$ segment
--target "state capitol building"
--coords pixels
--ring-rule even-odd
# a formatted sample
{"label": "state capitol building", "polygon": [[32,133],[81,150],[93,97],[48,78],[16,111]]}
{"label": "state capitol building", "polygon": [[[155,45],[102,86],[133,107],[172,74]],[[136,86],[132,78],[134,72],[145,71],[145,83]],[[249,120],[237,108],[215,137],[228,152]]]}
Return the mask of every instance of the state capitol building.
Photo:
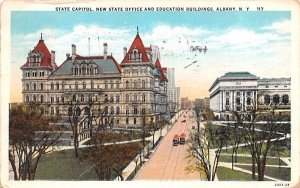
{"label": "state capitol building", "polygon": [[154,121],[163,118],[167,118],[169,113],[167,90],[167,68],[161,66],[160,59],[159,48],[155,46],[145,47],[138,31],[128,51],[126,47],[123,48],[124,58],[119,64],[112,55],[108,55],[108,47],[107,42],[103,44],[103,56],[82,56],[77,54],[76,49],[76,45],[72,44],[71,50],[71,54],[66,54],[66,60],[58,67],[55,60],[55,51],[49,51],[42,37],[38,42],[34,49],[28,53],[27,61],[21,68],[23,74],[22,79],[22,87],[23,101],[26,103],[37,103],[42,104],[41,110],[44,114],[51,115],[59,115],[66,116],[71,104],[76,104],[82,109],[87,107],[91,107],[94,116],[104,115],[104,123],[111,123],[115,125],[141,125],[142,118],[142,114],[146,114],[152,116]]}

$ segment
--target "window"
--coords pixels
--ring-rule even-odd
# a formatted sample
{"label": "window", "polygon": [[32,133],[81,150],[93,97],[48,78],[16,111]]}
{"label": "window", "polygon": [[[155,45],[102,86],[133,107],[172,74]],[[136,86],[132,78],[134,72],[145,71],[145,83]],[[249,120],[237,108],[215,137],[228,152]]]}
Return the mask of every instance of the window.
{"label": "window", "polygon": [[246,101],[247,105],[251,105],[251,98],[249,97],[248,96]]}
{"label": "window", "polygon": [[91,89],[94,89],[94,83],[95,82],[91,81]]}
{"label": "window", "polygon": [[104,110],[104,114],[108,114],[108,106],[105,106]]}
{"label": "window", "polygon": [[240,98],[238,96],[236,99],[236,105],[240,105]]}
{"label": "window", "polygon": [[54,91],[54,84],[52,82],[50,87],[52,91],[53,89]]}
{"label": "window", "polygon": [[134,124],[136,124],[136,118],[134,118]]}
{"label": "window", "polygon": [[116,84],[116,88],[119,89],[119,81],[117,81]]}
{"label": "window", "polygon": [[235,93],[238,95],[236,96],[240,96],[240,92]]}
{"label": "window", "polygon": [[145,89],[146,87],[145,80],[142,80],[142,88]]}
{"label": "window", "polygon": [[269,88],[269,86],[264,86],[267,88]]}
{"label": "window", "polygon": [[116,108],[116,114],[119,115],[120,113],[120,107],[118,105]]}
{"label": "window", "polygon": [[251,96],[251,92],[249,91],[247,91],[247,96]]}
{"label": "window", "polygon": [[110,102],[113,102],[114,100],[114,99],[113,95],[110,95]]}
{"label": "window", "polygon": [[144,92],[142,95],[142,101],[143,103],[146,102],[146,96]]}
{"label": "window", "polygon": [[125,101],[125,102],[129,102],[130,101],[129,98],[129,94],[126,94]]}
{"label": "window", "polygon": [[78,82],[75,82],[75,89],[78,89]]}
{"label": "window", "polygon": [[282,102],[285,106],[286,105],[289,103],[289,96],[285,94],[285,95],[282,96]]}
{"label": "window", "polygon": [[62,82],[62,89],[65,89],[65,82]]}
{"label": "window", "polygon": [[62,103],[64,103],[64,96],[62,96],[61,99]]}
{"label": "window", "polygon": [[126,89],[129,89],[129,81],[126,81]]}
{"label": "window", "polygon": [[56,83],[56,89],[59,90],[59,83]]}
{"label": "window", "polygon": [[56,97],[56,102],[59,103],[59,97]]}
{"label": "window", "polygon": [[236,109],[237,111],[241,111],[241,107],[239,106],[237,106]]}
{"label": "window", "polygon": [[105,89],[109,88],[108,87],[107,81],[105,81]]}
{"label": "window", "polygon": [[74,93],[73,98],[73,102],[76,102],[77,98],[76,100],[76,95]]}
{"label": "window", "polygon": [[269,95],[265,95],[264,98],[264,103],[265,105],[269,105],[270,103],[270,96]]}
{"label": "window", "polygon": [[86,89],[86,84],[87,83],[83,82],[83,89]]}
{"label": "window", "polygon": [[50,97],[50,102],[53,103],[54,103],[54,97]]}
{"label": "window", "polygon": [[276,86],[275,84],[275,88],[278,88],[277,84]]}
{"label": "window", "polygon": [[59,115],[59,107],[56,107],[56,114]]}
{"label": "window", "polygon": [[25,101],[28,102],[29,102],[29,98],[28,94],[25,98]]}
{"label": "window", "polygon": [[138,114],[138,106],[135,105],[133,110],[133,114]]}
{"label": "window", "polygon": [[129,115],[129,108],[130,107],[126,106],[126,115]]}
{"label": "window", "polygon": [[30,90],[29,83],[26,83],[26,90]]}
{"label": "window", "polygon": [[229,98],[226,98],[226,100],[225,105],[229,105]]}
{"label": "window", "polygon": [[117,93],[116,98],[116,102],[119,102],[120,101],[120,97]]}
{"label": "window", "polygon": [[43,95],[41,95],[40,98],[40,102],[43,103],[44,102],[43,97]]}
{"label": "window", "polygon": [[33,85],[33,90],[35,91],[37,89],[36,84],[35,82]]}
{"label": "window", "polygon": [[81,94],[81,102],[84,102],[84,96],[85,95]]}
{"label": "window", "polygon": [[111,89],[115,88],[114,87],[114,83],[112,81],[111,83],[110,86],[111,84]]}
{"label": "window", "polygon": [[36,95],[33,95],[33,101],[36,101]]}
{"label": "window", "polygon": [[134,95],[134,102],[137,102],[138,100],[138,96],[136,92]]}
{"label": "window", "polygon": [[52,106],[50,109],[50,114],[53,115],[54,115],[54,108]]}
{"label": "window", "polygon": [[41,83],[40,86],[40,90],[43,90],[43,83]]}
{"label": "window", "polygon": [[137,89],[137,81],[135,79],[134,84],[134,89]]}
{"label": "window", "polygon": [[229,92],[225,92],[225,95],[228,96],[229,96]]}
{"label": "window", "polygon": [[115,107],[111,106],[110,112],[113,116],[114,112],[114,108]]}
{"label": "window", "polygon": [[279,104],[280,98],[278,94],[275,94],[273,97],[273,103],[275,104]]}
{"label": "window", "polygon": [[126,124],[129,124],[129,118],[126,118]]}

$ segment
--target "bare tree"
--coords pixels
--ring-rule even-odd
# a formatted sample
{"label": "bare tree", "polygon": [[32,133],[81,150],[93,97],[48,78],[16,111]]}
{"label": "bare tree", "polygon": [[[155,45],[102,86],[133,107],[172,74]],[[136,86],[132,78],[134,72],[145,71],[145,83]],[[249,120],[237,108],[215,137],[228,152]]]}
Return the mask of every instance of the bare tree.
{"label": "bare tree", "polygon": [[214,127],[209,121],[205,127],[200,128],[199,132],[190,133],[192,134],[188,140],[189,146],[188,153],[188,157],[190,165],[187,168],[188,171],[202,171],[204,172],[208,181],[214,181],[218,166],[219,158],[223,147],[226,143],[228,139],[228,135],[229,133],[227,127]]}
{"label": "bare tree", "polygon": [[12,167],[14,175],[14,180],[34,180],[39,162],[42,156],[46,153],[48,149],[55,146],[63,132],[62,128],[56,127],[54,123],[57,119],[52,117],[47,117],[41,114],[40,111],[33,110],[33,109],[27,106],[19,106],[21,107],[14,108],[10,110],[9,125],[9,161]]}

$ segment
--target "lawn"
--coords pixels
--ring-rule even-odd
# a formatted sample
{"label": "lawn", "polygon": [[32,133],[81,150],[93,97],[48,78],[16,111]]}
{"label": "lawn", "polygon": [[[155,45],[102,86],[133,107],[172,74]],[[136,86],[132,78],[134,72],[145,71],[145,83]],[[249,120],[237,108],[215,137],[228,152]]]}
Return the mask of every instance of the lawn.
{"label": "lawn", "polygon": [[[239,163],[245,163],[252,164],[252,158],[250,157],[238,156],[237,161]],[[221,161],[219,162],[229,162],[231,163],[232,161],[231,156],[223,155],[221,155],[219,160]],[[267,165],[278,165],[278,159],[274,158],[267,158]],[[287,164],[286,164],[282,161],[281,160],[281,165],[283,166],[287,166]]]}
{"label": "lawn", "polygon": [[[36,180],[98,180],[97,174],[94,171],[91,167],[91,164],[87,161],[80,162],[78,158],[75,158],[74,149],[68,149],[70,150],[65,150],[57,151],[47,154],[43,156],[42,157],[39,163],[36,174]],[[82,172],[84,172],[87,171],[86,173],[82,174]]]}
{"label": "lawn", "polygon": [[252,181],[252,175],[247,173],[235,170],[232,170],[232,169],[220,166],[217,170],[217,176],[220,181]]}
{"label": "lawn", "polygon": [[[36,174],[36,180],[94,180],[100,180],[92,167],[92,166],[100,161],[111,161],[113,164],[122,168],[126,167],[134,158],[140,151],[139,147],[140,143],[136,141],[135,143],[131,143],[115,145],[102,146],[98,148],[93,147],[89,148],[83,148],[79,149],[79,156],[77,159],[75,156],[74,149],[72,149],[57,151],[44,155],[41,159],[38,166]],[[94,152],[91,156],[98,155],[92,160],[88,160],[88,152]],[[114,160],[116,156],[122,156],[127,153],[125,160],[118,159]],[[113,170],[110,175],[109,180],[116,178],[115,172]],[[130,154],[128,154],[129,148],[134,148]],[[99,152],[96,155],[94,151]],[[120,165],[117,163],[121,163]],[[105,157],[110,156],[107,158]]]}
{"label": "lawn", "polygon": [[[291,177],[291,170],[292,169],[288,168],[283,167],[285,168],[271,167],[266,167],[265,174],[265,175],[282,180],[289,181],[290,181]],[[250,166],[238,165],[236,166],[247,170],[251,170],[252,167]]]}

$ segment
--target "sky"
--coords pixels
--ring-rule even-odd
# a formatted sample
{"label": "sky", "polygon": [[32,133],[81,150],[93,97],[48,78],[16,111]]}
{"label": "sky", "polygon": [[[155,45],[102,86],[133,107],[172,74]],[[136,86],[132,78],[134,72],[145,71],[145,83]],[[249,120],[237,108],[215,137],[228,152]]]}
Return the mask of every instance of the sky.
{"label": "sky", "polygon": [[[65,59],[67,53],[71,53],[71,44],[76,44],[78,55],[89,55],[88,38],[90,38],[90,55],[103,55],[103,42],[108,43],[108,54],[112,53],[116,60],[120,63],[123,59],[123,47],[129,48],[136,34],[138,25],[140,35],[145,46],[155,45],[160,48],[162,67],[175,67],[175,85],[181,88],[181,97],[189,97],[190,99],[201,98],[209,96],[209,88],[217,78],[231,71],[247,71],[261,78],[282,77],[291,77],[291,17],[289,11],[266,11],[258,12],[254,11],[244,12],[115,12],[65,12],[43,11],[14,11],[11,16],[11,44],[12,54],[11,82],[14,87],[10,87],[10,102],[22,102],[21,85],[21,72],[20,67],[25,63],[28,52],[34,48],[40,38],[40,33],[43,33],[43,38],[49,50],[56,50],[56,62],[59,66]],[[208,47],[206,54],[190,50],[191,46]],[[192,61],[194,64],[186,68]]]}

